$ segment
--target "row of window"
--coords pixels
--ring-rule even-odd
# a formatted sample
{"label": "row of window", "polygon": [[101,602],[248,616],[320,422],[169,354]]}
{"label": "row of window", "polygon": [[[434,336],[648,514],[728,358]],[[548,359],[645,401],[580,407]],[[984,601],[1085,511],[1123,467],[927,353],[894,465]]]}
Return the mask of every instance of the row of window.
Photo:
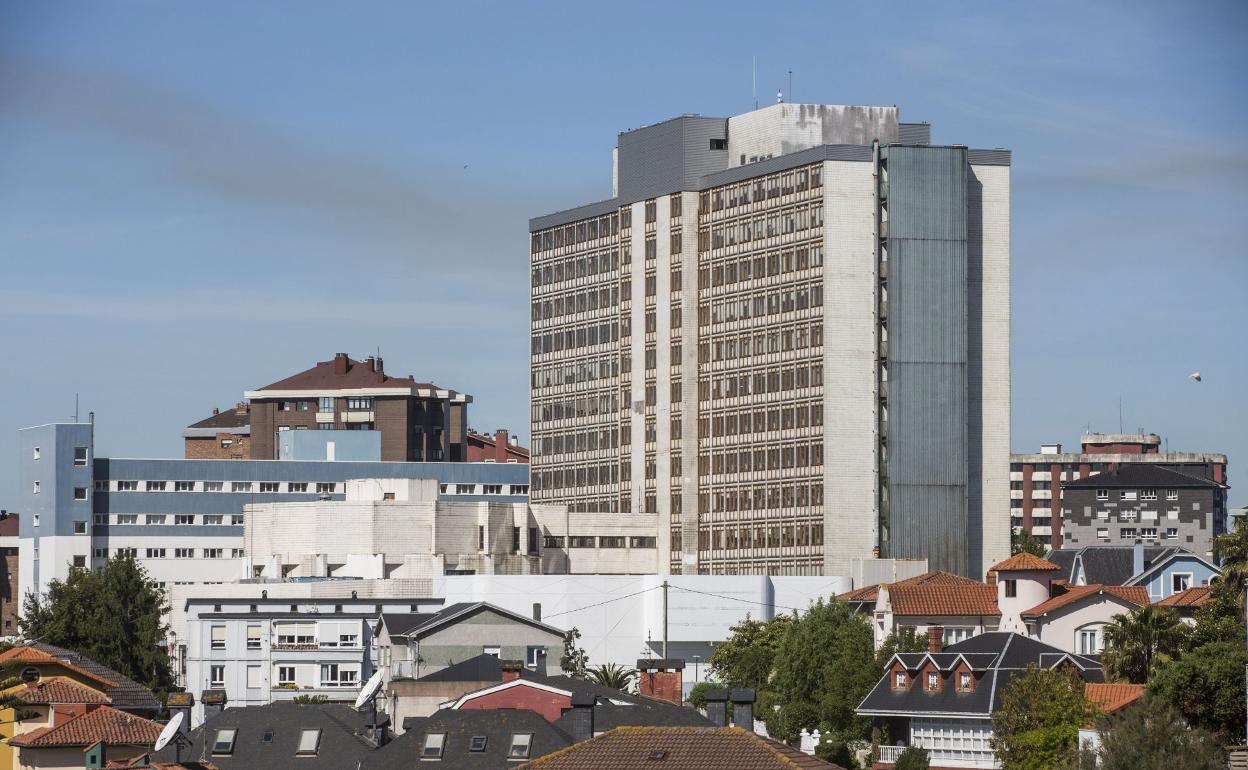
{"label": "row of window", "polygon": [[791,207],[770,213],[744,217],[738,220],[724,222],[699,231],[699,252],[748,244],[754,241],[787,235],[823,226],[823,201],[816,200],[810,204]]}
{"label": "row of window", "polygon": [[[1123,527],[1119,529],[1119,539],[1131,539],[1154,540],[1158,539],[1158,527],[1143,527],[1139,528],[1129,527]],[[1110,528],[1097,528],[1097,538],[1106,541],[1110,540]],[[1165,528],[1164,539],[1178,539],[1178,528]]]}
{"label": "row of window", "polygon": [[[426,733],[422,744],[420,758],[424,760],[440,760],[443,756],[448,733]],[[532,739],[532,733],[511,733],[507,754],[508,760],[520,760],[530,758]],[[485,752],[489,736],[481,735],[474,735],[469,737],[468,749],[469,753]]]}
{"label": "row of window", "polygon": [[[568,544],[569,548],[602,548],[606,549],[635,548],[645,548],[652,549],[657,547],[657,538],[652,536],[582,536],[572,535]],[[565,538],[562,536],[546,535],[544,539],[544,548],[565,548]]]}
{"label": "row of window", "polygon": [[[742,295],[732,296],[699,304],[699,326],[756,319],[823,306],[823,285],[817,283],[765,293],[748,292]],[[773,352],[756,346],[755,353]]]}
{"label": "row of window", "polygon": [[748,255],[715,259],[710,266],[704,266],[699,269],[699,287],[703,289],[727,286],[740,282],[756,282],[766,278],[823,266],[823,246],[819,243],[809,243],[770,252],[762,255]]}
{"label": "row of window", "polygon": [[[311,411],[313,404],[316,403],[319,412],[326,413],[333,413],[336,409],[335,405],[336,399],[332,397],[319,397],[313,400],[277,401],[277,410],[282,411]],[[370,397],[354,397],[346,399],[348,410],[357,411],[372,410],[374,406],[374,399]]]}
{"label": "row of window", "polygon": [[823,522],[799,522],[790,523],[735,527],[700,528],[698,535],[698,551],[743,550],[765,548],[814,546],[823,546]]}
{"label": "row of window", "polygon": [[[161,526],[171,525],[240,526],[244,524],[244,514],[105,514],[94,514],[95,525],[113,525],[126,526],[139,524]],[[75,534],[85,534],[85,522],[75,522],[84,524],[82,533],[75,527]]]}
{"label": "row of window", "polygon": [[[551,298],[532,302],[531,320],[535,322],[550,320],[568,315],[607,310],[614,311],[618,303],[618,289],[614,285],[607,287],[593,288]],[[625,288],[631,285],[625,282]]]}
{"label": "row of window", "polygon": [[531,240],[531,248],[533,253],[550,250],[615,236],[621,228],[631,228],[631,209],[625,208],[618,212],[534,233]]}
{"label": "row of window", "polygon": [[[274,634],[274,647],[280,649],[311,647],[322,648],[355,648],[360,646],[359,623],[331,623],[319,633],[316,623],[275,623]],[[212,625],[210,629],[210,650],[227,650],[227,627],[223,625]],[[263,626],[257,625],[247,625],[246,650],[262,650]]]}
{"label": "row of window", "polygon": [[[186,559],[195,558],[197,549],[202,559],[225,559],[228,551],[229,558],[243,558],[245,553],[243,548],[204,548],[198,549],[186,547],[170,548],[146,548],[143,555],[148,559],[161,559],[168,558],[171,552],[174,559]],[[133,547],[122,547],[114,549],[114,555],[119,558],[127,557],[138,558],[138,549]],[[99,547],[94,549],[94,557],[104,559],[109,557],[108,548]],[[76,564],[74,566],[86,566]]]}
{"label": "row of window", "polygon": [[567,385],[602,379],[615,378],[619,373],[619,360],[613,355],[610,356],[582,359],[565,362],[559,362],[543,366],[535,365],[532,370],[532,384],[534,388]]}
{"label": "row of window", "polygon": [[456,483],[454,484],[441,484],[439,488],[441,495],[505,495],[520,496],[529,494],[529,484],[488,484]]}
{"label": "row of window", "polygon": [[[297,678],[297,666],[283,665],[276,667],[276,682],[272,689],[295,689],[300,687],[341,688],[354,688],[360,685],[358,664],[343,664],[332,663],[320,665],[320,676],[317,680],[300,682]],[[227,664],[213,664],[209,666],[208,686],[212,688],[225,688]],[[246,667],[246,688],[251,689],[259,689],[263,687],[262,666],[250,665]]]}
{"label": "row of window", "polygon": [[814,165],[806,167],[772,174],[747,181],[702,192],[699,197],[699,214],[705,214],[761,202],[797,192],[804,192],[822,187],[822,165]]}
{"label": "row of window", "polygon": [[[235,728],[218,728],[214,734],[211,749],[212,756],[229,756],[233,755],[236,745],[239,730]],[[300,735],[295,752],[295,756],[316,756],[319,752],[322,730],[318,728],[305,728],[300,730]],[[260,739],[263,744],[271,744],[274,740],[274,729],[270,727],[265,727]],[[210,680],[214,679],[219,674],[222,685],[224,682],[224,667],[214,665]],[[250,668],[248,678],[251,679]]]}
{"label": "row of window", "polygon": [[531,353],[535,355],[546,354],[601,344],[609,344],[619,340],[621,327],[614,322],[576,326],[553,332],[532,336]]}
{"label": "row of window", "polygon": [[[937,671],[928,671],[925,676],[924,687],[925,692],[939,692],[942,688],[943,677]],[[957,681],[957,691],[964,693],[972,692],[974,688],[974,677],[969,671],[958,672]],[[907,671],[896,671],[894,675],[893,690],[907,690],[911,681]]]}
{"label": "row of window", "polygon": [[[1108,521],[1112,518],[1125,522],[1133,522],[1137,520],[1148,521],[1155,521],[1159,519],[1159,512],[1154,510],[1124,510],[1118,511],[1098,510],[1096,516],[1097,520]],[[1178,520],[1180,516],[1180,508],[1174,507],[1166,511],[1166,518],[1170,520]]]}
{"label": "row of window", "polygon": [[[1145,488],[1143,489],[1124,489],[1119,491],[1119,499],[1131,501],[1136,500],[1158,500],[1158,490],[1154,488]],[[1110,500],[1110,489],[1096,489],[1096,500]],[[1170,500],[1178,500],[1178,489],[1165,489],[1165,499]]]}
{"label": "row of window", "polygon": [[[73,449],[73,466],[84,467],[88,465],[89,457],[89,448],[85,446],[75,446]],[[36,446],[32,448],[32,459],[36,461],[41,460],[42,454],[41,447]]]}
{"label": "row of window", "polygon": [[186,493],[195,492],[218,493],[282,493],[305,494],[313,492],[320,494],[333,494],[339,492],[339,483],[333,482],[223,481],[107,480],[96,480],[95,487],[97,492],[115,491],[120,492],[173,492]]}
{"label": "row of window", "polygon": [[700,378],[698,384],[698,401],[728,398],[734,398],[783,392],[798,388],[819,387],[823,386],[823,363],[816,363],[809,366],[804,365],[783,367],[760,368],[752,371],[737,370],[724,374],[716,372],[713,377]]}

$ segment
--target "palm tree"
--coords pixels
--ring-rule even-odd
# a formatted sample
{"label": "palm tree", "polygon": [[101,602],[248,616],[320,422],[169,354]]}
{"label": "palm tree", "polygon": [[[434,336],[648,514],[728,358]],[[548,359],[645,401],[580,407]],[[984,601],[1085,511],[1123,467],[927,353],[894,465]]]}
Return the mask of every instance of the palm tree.
{"label": "palm tree", "polygon": [[1112,622],[1104,627],[1105,647],[1102,652],[1102,662],[1107,674],[1139,684],[1146,683],[1155,663],[1173,656],[1181,650],[1189,630],[1172,609],[1146,605],[1127,613],[1115,615]]}
{"label": "palm tree", "polygon": [[1248,578],[1248,523],[1242,517],[1237,520],[1234,531],[1217,537],[1214,543],[1214,552],[1218,559],[1222,572],[1222,581],[1237,588],[1243,586],[1245,578]]}
{"label": "palm tree", "polygon": [[590,680],[600,685],[622,691],[626,691],[630,687],[634,677],[637,673],[634,669],[612,663],[609,663],[590,668],[588,672]]}

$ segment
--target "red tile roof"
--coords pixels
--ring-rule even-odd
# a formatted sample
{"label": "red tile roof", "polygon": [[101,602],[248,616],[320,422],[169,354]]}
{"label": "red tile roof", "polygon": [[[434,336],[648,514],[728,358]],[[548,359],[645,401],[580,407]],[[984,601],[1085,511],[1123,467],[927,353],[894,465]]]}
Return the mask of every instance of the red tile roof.
{"label": "red tile roof", "polygon": [[799,750],[736,727],[618,727],[598,736],[517,766],[515,770],[600,770],[607,767],[613,770],[796,770],[844,770],[839,766],[805,754]]}
{"label": "red tile roof", "polygon": [[[910,585],[982,585],[978,581],[951,573],[937,570],[933,570],[919,575],[889,584],[892,587]],[[880,584],[874,584],[839,595],[835,598],[841,601],[864,602],[875,602]]]}
{"label": "red tile roof", "polygon": [[1105,594],[1113,596],[1139,606],[1147,605],[1149,601],[1146,589],[1142,586],[1111,586],[1095,584],[1083,586],[1066,586],[1064,592],[1056,595],[1045,601],[1021,613],[1023,618],[1036,618],[1058,609],[1086,599]]}
{"label": "red tile roof", "polygon": [[1140,699],[1145,694],[1145,686],[1140,684],[1102,683],[1090,683],[1085,683],[1085,696],[1102,714],[1110,714],[1116,712]]}
{"label": "red tile roof", "polygon": [[1190,608],[1199,608],[1210,600],[1210,589],[1206,587],[1195,587],[1175,594],[1159,601],[1156,605],[1181,609]]}
{"label": "red tile roof", "polygon": [[394,377],[376,370],[375,359],[368,361],[359,361],[346,358],[346,373],[335,373],[336,359],[320,362],[313,367],[268,385],[257,390],[331,390],[388,387],[386,388],[413,388],[437,389],[437,386],[430,383],[417,383],[411,375],[404,377]]}
{"label": "red tile roof", "polygon": [[56,665],[73,671],[88,679],[99,683],[106,687],[116,687],[117,683],[82,668],[46,652],[30,646],[12,647],[0,654],[0,664],[10,662],[37,665]]}
{"label": "red tile roof", "polygon": [[145,746],[154,744],[164,727],[159,723],[118,710],[106,705],[101,705],[82,715],[53,727],[39,729],[9,738],[8,743],[13,746],[38,748],[80,746],[87,747],[101,741],[111,745],[130,745]]}
{"label": "red tile roof", "polygon": [[1026,552],[1021,552],[993,566],[990,570],[995,572],[1010,571],[1040,571],[1061,570],[1061,566]]}
{"label": "red tile roof", "polygon": [[44,678],[36,684],[29,685],[23,690],[19,690],[14,693],[26,703],[39,704],[108,704],[112,702],[104,693],[90,688],[69,679],[61,677]]}
{"label": "red tile roof", "polygon": [[896,584],[888,588],[893,615],[910,616],[952,615],[959,616],[970,616],[1001,615],[997,603],[997,587],[976,582],[968,584],[907,585]]}

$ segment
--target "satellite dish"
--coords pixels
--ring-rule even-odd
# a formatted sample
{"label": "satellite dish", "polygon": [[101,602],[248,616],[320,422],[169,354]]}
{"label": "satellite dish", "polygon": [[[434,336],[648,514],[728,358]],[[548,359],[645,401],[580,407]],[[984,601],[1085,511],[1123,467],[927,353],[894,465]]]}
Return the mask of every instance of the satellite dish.
{"label": "satellite dish", "polygon": [[155,743],[153,749],[155,751],[159,751],[166,747],[174,738],[178,733],[185,718],[185,713],[181,711],[175,713],[163,729]]}
{"label": "satellite dish", "polygon": [[1202,374],[1198,371],[1190,374],[1189,377],[1195,381],[1200,383],[1202,380]]}
{"label": "satellite dish", "polygon": [[377,670],[370,678],[362,688],[354,703],[354,707],[358,709],[362,707],[376,696],[382,684],[382,672]]}

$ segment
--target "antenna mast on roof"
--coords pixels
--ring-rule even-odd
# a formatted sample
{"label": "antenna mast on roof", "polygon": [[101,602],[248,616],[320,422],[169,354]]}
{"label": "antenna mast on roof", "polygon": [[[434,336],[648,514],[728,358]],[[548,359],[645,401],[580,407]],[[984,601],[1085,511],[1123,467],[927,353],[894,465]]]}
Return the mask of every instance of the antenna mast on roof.
{"label": "antenna mast on roof", "polygon": [[756,54],[752,58],[752,88],[753,106],[754,110],[758,110],[757,88],[756,65]]}
{"label": "antenna mast on roof", "polygon": [[79,423],[79,396],[78,392],[75,392],[75,404],[74,419],[74,423]]}
{"label": "antenna mast on roof", "polygon": [[793,95],[792,80],[792,72],[791,68],[788,72],[788,99],[790,103],[796,102]]}

